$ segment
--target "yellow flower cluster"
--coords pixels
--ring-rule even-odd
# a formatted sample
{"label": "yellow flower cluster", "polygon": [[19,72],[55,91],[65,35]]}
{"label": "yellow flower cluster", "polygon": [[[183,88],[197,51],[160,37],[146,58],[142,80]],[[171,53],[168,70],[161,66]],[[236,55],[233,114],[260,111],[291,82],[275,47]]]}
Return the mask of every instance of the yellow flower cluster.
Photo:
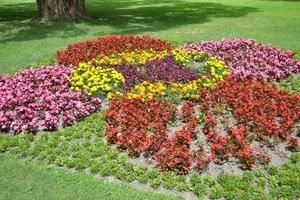
{"label": "yellow flower cluster", "polygon": [[194,80],[189,82],[185,84],[179,83],[172,83],[170,84],[170,88],[171,92],[175,93],[181,99],[197,99],[201,96],[199,94],[199,90],[201,87],[201,79],[197,79],[199,80]]}
{"label": "yellow flower cluster", "polygon": [[205,66],[200,67],[203,68],[204,68],[206,72],[206,74],[209,74],[209,76],[207,76],[203,75],[201,78],[203,82],[203,86],[207,88],[212,88],[216,87],[218,82],[223,81],[226,77],[226,76],[230,74],[230,73],[228,70],[229,67],[222,61],[215,58],[215,57],[211,57],[205,62]]}
{"label": "yellow flower cluster", "polygon": [[171,51],[171,55],[167,50],[161,51],[156,51],[152,49],[148,49],[150,50],[137,50],[130,52],[126,52],[116,53],[108,55],[99,55],[99,57],[93,59],[88,63],[90,64],[101,65],[118,65],[122,63],[123,62],[127,64],[144,64],[148,61],[152,61],[158,59],[163,59],[170,55],[174,57],[176,63],[184,65],[190,64],[188,63],[192,62],[203,61],[206,55],[204,51],[200,51],[200,52],[193,50],[176,49]]}
{"label": "yellow flower cluster", "polygon": [[145,100],[150,100],[154,98],[161,97],[165,96],[167,91],[167,86],[163,83],[159,82],[155,83],[150,83],[147,81],[145,81],[141,84],[135,85],[132,90],[127,93],[127,98],[129,99],[133,99],[140,98],[144,101]]}
{"label": "yellow flower cluster", "polygon": [[76,69],[72,71],[72,78],[70,79],[71,89],[74,91],[78,91],[80,90],[85,92],[89,95],[95,95],[101,97],[106,97],[109,92],[119,90],[125,81],[125,80],[121,73],[117,72],[114,68],[104,68],[99,66],[95,66],[85,63],[80,63]]}
{"label": "yellow flower cluster", "polygon": [[176,50],[172,50],[172,52],[171,52],[174,58],[176,63],[184,65],[184,66],[190,63],[191,62],[199,62],[203,61],[206,56],[205,52],[203,51],[198,52],[198,51],[193,50],[175,49]]}
{"label": "yellow flower cluster", "polygon": [[148,61],[150,61],[158,59],[163,59],[168,56],[168,52],[167,50],[161,51],[156,51],[152,49],[148,49],[150,50],[137,50],[130,52],[126,52],[116,53],[109,55],[99,55],[99,57],[94,59],[89,62],[90,64],[103,65],[109,66],[110,65],[118,65],[124,62],[127,64],[144,64]]}
{"label": "yellow flower cluster", "polygon": [[[134,86],[132,90],[129,91],[126,95],[128,99],[135,99],[140,98],[142,101],[149,100],[156,98],[168,97],[173,98],[175,97],[181,99],[195,99],[199,98],[199,80],[195,80],[186,84],[178,83],[164,83],[160,82],[154,83],[149,83],[147,80],[142,83]],[[114,97],[115,96],[123,96],[123,94],[117,93],[113,94],[110,94],[110,98]]]}

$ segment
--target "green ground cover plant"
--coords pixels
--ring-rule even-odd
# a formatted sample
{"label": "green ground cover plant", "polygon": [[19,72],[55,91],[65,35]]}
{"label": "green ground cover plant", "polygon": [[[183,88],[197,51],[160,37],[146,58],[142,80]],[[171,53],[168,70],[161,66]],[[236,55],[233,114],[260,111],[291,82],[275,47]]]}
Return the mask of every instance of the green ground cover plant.
{"label": "green ground cover plant", "polygon": [[300,78],[298,75],[297,77],[293,77],[287,78],[287,79],[280,82],[280,84],[279,84],[282,89],[287,90],[293,92],[297,94],[300,94]]}

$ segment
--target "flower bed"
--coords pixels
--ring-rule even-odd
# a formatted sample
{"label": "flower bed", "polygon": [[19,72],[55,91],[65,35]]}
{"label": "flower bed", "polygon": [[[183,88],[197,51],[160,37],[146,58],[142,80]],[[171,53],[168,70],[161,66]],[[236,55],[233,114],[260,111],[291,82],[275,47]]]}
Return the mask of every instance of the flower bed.
{"label": "flower bed", "polygon": [[70,45],[68,47],[66,50],[57,52],[57,60],[59,64],[69,65],[70,64],[77,65],[81,62],[86,62],[96,57],[101,54],[107,55],[115,53],[126,52],[130,52],[136,50],[144,50],[153,49],[159,51],[168,50],[172,50],[172,45],[164,40],[156,39],[150,36],[143,36],[123,35],[121,36],[107,36],[96,39]]}
{"label": "flower bed", "polygon": [[263,44],[259,44],[252,40],[235,39],[233,40],[224,40],[220,42],[211,41],[200,44],[196,44],[184,45],[183,49],[198,51],[204,51],[210,55],[215,56],[219,59],[224,61],[227,65],[231,67],[231,71],[235,74],[239,75],[243,79],[253,79],[263,81],[269,81],[273,80],[278,81],[291,75],[300,72],[300,61],[293,59],[293,51],[283,51]]}
{"label": "flower bed", "polygon": [[71,69],[64,66],[52,66],[50,67],[44,67],[40,69],[27,70],[22,72],[17,73],[15,77],[0,77],[0,131],[5,132],[11,131],[15,133],[19,133],[23,131],[36,132],[39,130],[52,130],[57,129],[60,125],[65,126],[71,125],[76,121],[81,120],[85,117],[100,109],[101,99],[87,97],[79,92],[72,92],[69,87],[69,81],[67,77],[71,75]]}
{"label": "flower bed", "polygon": [[[267,164],[271,159],[266,148],[287,142],[285,147],[293,149],[299,148],[298,139],[299,135],[295,135],[296,124],[300,122],[300,97],[279,91],[275,86],[271,87],[256,81],[241,81],[234,77],[220,84],[218,88],[212,90],[202,89],[200,98],[198,103],[193,103],[189,101],[183,103],[182,107],[178,110],[175,105],[164,99],[162,101],[154,100],[144,102],[139,99],[130,100],[126,98],[122,100],[117,99],[113,100],[107,113],[106,135],[109,143],[116,144],[118,148],[125,150],[132,156],[138,156],[142,154],[153,159],[162,170],[170,170],[180,173],[188,173],[192,168],[203,171],[210,162],[222,163],[232,158],[243,167],[250,169],[259,164]],[[180,129],[176,132],[170,128],[175,123]],[[199,143],[199,139],[204,136],[205,140]],[[251,146],[255,140],[259,145]],[[222,125],[223,129],[218,128]]]}
{"label": "flower bed", "polygon": [[80,63],[78,67],[73,71],[72,77],[70,82],[73,90],[78,91],[80,90],[89,95],[93,95],[101,98],[106,97],[111,98],[114,96],[123,96],[126,94],[133,98],[141,97],[142,98],[149,98],[167,96],[171,98],[191,98],[196,99],[198,95],[198,88],[203,87],[212,88],[216,87],[218,82],[224,80],[229,73],[228,68],[223,61],[218,60],[213,57],[209,57],[203,52],[197,53],[190,51],[175,49],[171,53],[150,51],[137,51],[125,53],[119,53],[106,56],[100,56],[86,63]]}
{"label": "flower bed", "polygon": [[109,109],[106,114],[106,137],[109,144],[113,144],[133,157],[144,156],[152,161],[161,171],[173,171],[179,174],[185,174],[195,171],[205,171],[213,164],[233,163],[240,168],[249,169],[272,162],[271,154],[280,145],[292,151],[299,151],[300,97],[280,90],[266,81],[278,81],[300,71],[300,62],[292,58],[292,53],[267,46],[251,40],[226,40],[219,42],[207,42],[200,44],[190,44],[174,49],[169,42],[147,36],[106,36],[99,39],[71,45],[64,51],[57,52],[57,61],[65,66],[44,67],[40,69],[27,70],[19,73],[14,77],[0,77],[0,131],[5,132],[36,132],[40,130],[53,130],[73,124],[100,109],[102,99],[108,98]]}

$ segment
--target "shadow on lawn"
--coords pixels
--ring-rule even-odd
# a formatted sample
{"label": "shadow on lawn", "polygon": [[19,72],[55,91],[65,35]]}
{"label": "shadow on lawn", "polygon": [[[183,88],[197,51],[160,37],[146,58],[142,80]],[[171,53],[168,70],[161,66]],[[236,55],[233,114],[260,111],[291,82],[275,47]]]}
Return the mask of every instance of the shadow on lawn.
{"label": "shadow on lawn", "polygon": [[[213,18],[223,17],[224,18],[235,18],[244,16],[252,12],[258,12],[257,8],[232,6],[217,3],[201,2],[188,2],[181,0],[162,0],[158,1],[152,0],[113,0],[115,1],[103,0],[99,1],[93,0],[89,0],[87,4],[88,15],[94,18],[91,20],[78,22],[67,20],[61,20],[49,22],[41,22],[26,20],[34,17],[36,14],[36,5],[32,3],[6,4],[0,4],[0,29],[2,25],[5,30],[2,34],[0,42],[19,41],[23,41],[41,39],[47,37],[57,37],[61,38],[73,36],[78,36],[87,33],[89,29],[96,28],[101,30],[101,26],[108,26],[112,28],[114,34],[136,34],[144,32],[153,31],[165,30],[191,24],[198,24],[208,22]],[[97,35],[104,35],[100,31]],[[8,31],[11,29],[15,29],[15,31]]]}

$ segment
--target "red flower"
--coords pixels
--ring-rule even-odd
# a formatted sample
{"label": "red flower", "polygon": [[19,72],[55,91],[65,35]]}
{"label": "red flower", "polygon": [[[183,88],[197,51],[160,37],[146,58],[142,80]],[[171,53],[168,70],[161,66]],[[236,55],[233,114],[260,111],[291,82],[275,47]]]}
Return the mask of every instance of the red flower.
{"label": "red flower", "polygon": [[170,51],[172,49],[172,45],[169,43],[160,39],[156,39],[148,35],[142,36],[125,35],[117,36],[111,35],[113,36],[109,36],[101,37],[95,40],[90,40],[70,45],[69,45],[67,49],[63,51],[58,51],[56,55],[58,63],[68,65],[72,64],[73,65],[77,65],[81,62],[86,62],[96,57],[101,54],[106,55],[119,52],[139,50],[146,50],[151,48],[158,51],[166,50]]}

